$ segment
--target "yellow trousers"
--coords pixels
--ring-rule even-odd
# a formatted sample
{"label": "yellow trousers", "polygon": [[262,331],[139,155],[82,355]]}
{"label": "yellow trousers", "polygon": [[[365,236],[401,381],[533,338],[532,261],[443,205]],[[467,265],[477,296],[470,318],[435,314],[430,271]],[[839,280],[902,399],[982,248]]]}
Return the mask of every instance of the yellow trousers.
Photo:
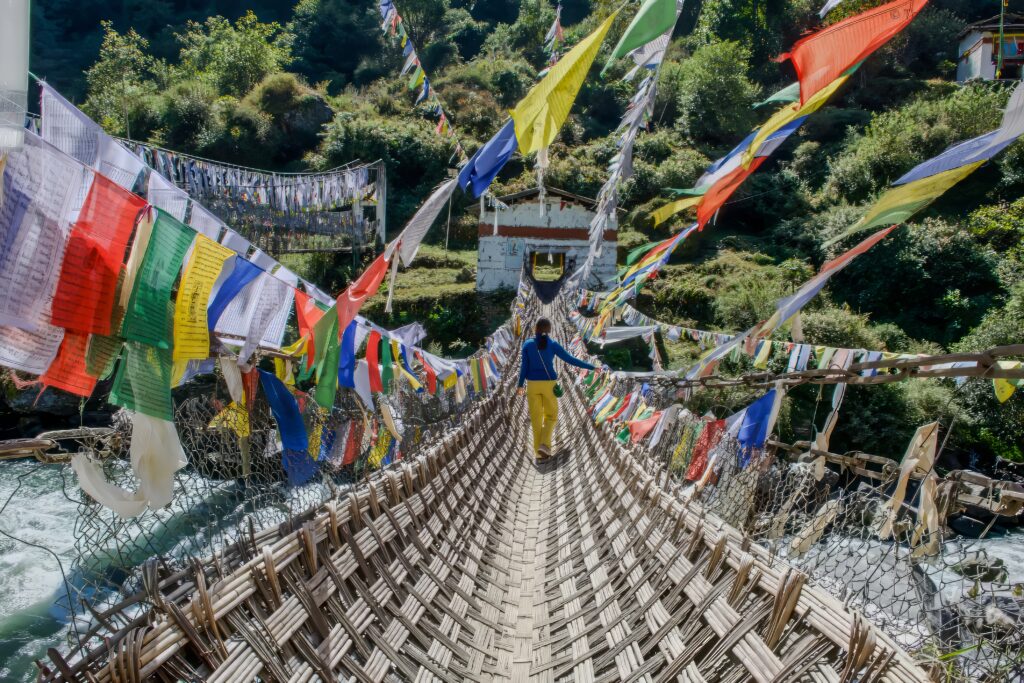
{"label": "yellow trousers", "polygon": [[533,448],[535,453],[539,453],[539,448],[542,444],[550,448],[552,435],[558,416],[558,403],[553,391],[556,381],[552,380],[528,380],[526,392],[533,436]]}

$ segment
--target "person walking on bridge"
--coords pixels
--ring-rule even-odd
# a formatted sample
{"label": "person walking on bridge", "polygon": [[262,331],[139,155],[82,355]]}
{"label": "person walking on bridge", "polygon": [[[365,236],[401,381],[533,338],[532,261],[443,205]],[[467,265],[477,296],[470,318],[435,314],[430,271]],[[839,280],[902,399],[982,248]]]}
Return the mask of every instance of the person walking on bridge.
{"label": "person walking on bridge", "polygon": [[545,318],[540,318],[536,324],[534,337],[523,344],[517,395],[526,394],[533,436],[533,448],[538,460],[544,460],[552,455],[551,443],[553,431],[558,418],[558,406],[555,391],[557,376],[554,367],[554,360],[556,356],[565,362],[584,369],[593,370],[594,366],[571,355],[556,341],[550,338],[551,322]]}

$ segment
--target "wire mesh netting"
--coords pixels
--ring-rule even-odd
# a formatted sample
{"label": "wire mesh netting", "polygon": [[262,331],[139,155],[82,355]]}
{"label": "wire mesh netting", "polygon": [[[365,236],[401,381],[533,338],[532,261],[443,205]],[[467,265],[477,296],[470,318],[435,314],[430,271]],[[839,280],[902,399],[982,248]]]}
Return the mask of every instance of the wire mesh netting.
{"label": "wire mesh netting", "polygon": [[[75,616],[67,640],[73,651],[95,643],[101,625],[105,631],[128,626],[151,606],[146,585],[158,576],[170,576],[197,561],[211,558],[224,573],[245,561],[244,554],[224,551],[245,542],[259,530],[284,525],[295,527],[327,501],[343,497],[367,477],[438,442],[445,432],[457,429],[479,395],[470,390],[460,402],[455,391],[439,387],[436,395],[417,391],[404,379],[395,379],[391,393],[378,395],[378,409],[386,405],[402,441],[398,441],[377,414],[367,414],[352,392],[340,392],[332,412],[321,409],[309,394],[297,396],[310,441],[310,457],[318,462],[318,474],[310,482],[297,486],[289,485],[276,425],[265,400],[258,394],[247,410],[232,404],[222,377],[202,376],[192,379],[188,397],[176,401],[175,423],[190,464],[176,474],[172,504],[126,520],[79,491],[70,465],[63,465],[64,494],[77,502],[73,558],[58,604]],[[61,442],[68,452],[82,452],[99,462],[109,482],[130,490],[138,486],[129,457],[131,422],[123,411],[116,413],[110,430],[81,430]]]}
{"label": "wire mesh netting", "polygon": [[[878,469],[849,455],[844,463],[811,454],[810,450],[769,446],[762,451],[746,452],[734,436],[722,435],[709,452],[700,437],[709,429],[710,420],[695,415],[677,405],[678,414],[652,450],[636,444],[635,452],[674,494],[725,522],[770,551],[773,557],[806,573],[811,582],[863,614],[908,651],[929,664],[940,681],[1024,681],[1024,585],[1014,582],[1005,559],[991,554],[987,542],[960,536],[946,526],[933,538],[919,520],[921,481],[909,480],[903,501],[893,510],[892,496],[899,487],[900,464],[894,461]],[[939,479],[937,502],[943,521],[962,510],[957,494],[976,495],[997,505],[999,492],[978,490],[963,481]],[[665,408],[673,403],[670,392],[651,393],[650,400]],[[637,388],[625,381],[614,392],[622,397]]]}

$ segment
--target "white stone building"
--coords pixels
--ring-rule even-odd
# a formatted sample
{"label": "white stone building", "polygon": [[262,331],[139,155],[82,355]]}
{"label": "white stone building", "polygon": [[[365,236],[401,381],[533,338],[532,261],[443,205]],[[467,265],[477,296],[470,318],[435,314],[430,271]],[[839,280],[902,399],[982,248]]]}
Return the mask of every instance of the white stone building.
{"label": "white stone building", "polygon": [[[486,292],[504,288],[516,288],[524,262],[531,271],[535,260],[562,266],[563,275],[569,275],[584,264],[588,252],[590,223],[594,216],[594,200],[549,187],[545,191],[545,211],[542,217],[539,190],[535,188],[497,199],[508,208],[490,209],[482,206],[480,217],[477,274],[477,290]],[[616,277],[617,223],[613,217],[605,231],[601,255],[593,265],[590,286],[599,287]]]}
{"label": "white stone building", "polygon": [[[966,27],[959,37],[957,81],[964,82],[974,79],[993,80],[997,78],[997,53],[994,48],[998,42],[1000,18],[997,14],[992,18],[972,24]],[[1002,79],[1021,80],[1024,61],[1024,16],[1016,14],[1007,13],[1004,18],[1002,51],[1003,59]]]}

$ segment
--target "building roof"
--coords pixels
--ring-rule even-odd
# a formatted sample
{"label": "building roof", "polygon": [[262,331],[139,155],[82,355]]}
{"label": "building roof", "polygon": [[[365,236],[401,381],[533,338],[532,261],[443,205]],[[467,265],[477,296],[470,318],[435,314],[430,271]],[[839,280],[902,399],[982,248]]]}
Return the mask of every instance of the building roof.
{"label": "building roof", "polygon": [[[596,202],[594,199],[574,194],[567,191],[552,187],[545,186],[545,194],[548,196],[556,196],[576,202],[584,204],[591,208],[596,207]],[[529,189],[514,193],[498,197],[497,199],[505,204],[539,195],[540,187],[534,187]]]}
{"label": "building roof", "polygon": [[[985,32],[998,32],[1000,21],[1000,16],[996,15],[988,19],[976,22],[965,27],[958,37],[961,38],[974,31]],[[1024,30],[1024,15],[1007,12],[1004,17],[1004,31],[1017,31]]]}

